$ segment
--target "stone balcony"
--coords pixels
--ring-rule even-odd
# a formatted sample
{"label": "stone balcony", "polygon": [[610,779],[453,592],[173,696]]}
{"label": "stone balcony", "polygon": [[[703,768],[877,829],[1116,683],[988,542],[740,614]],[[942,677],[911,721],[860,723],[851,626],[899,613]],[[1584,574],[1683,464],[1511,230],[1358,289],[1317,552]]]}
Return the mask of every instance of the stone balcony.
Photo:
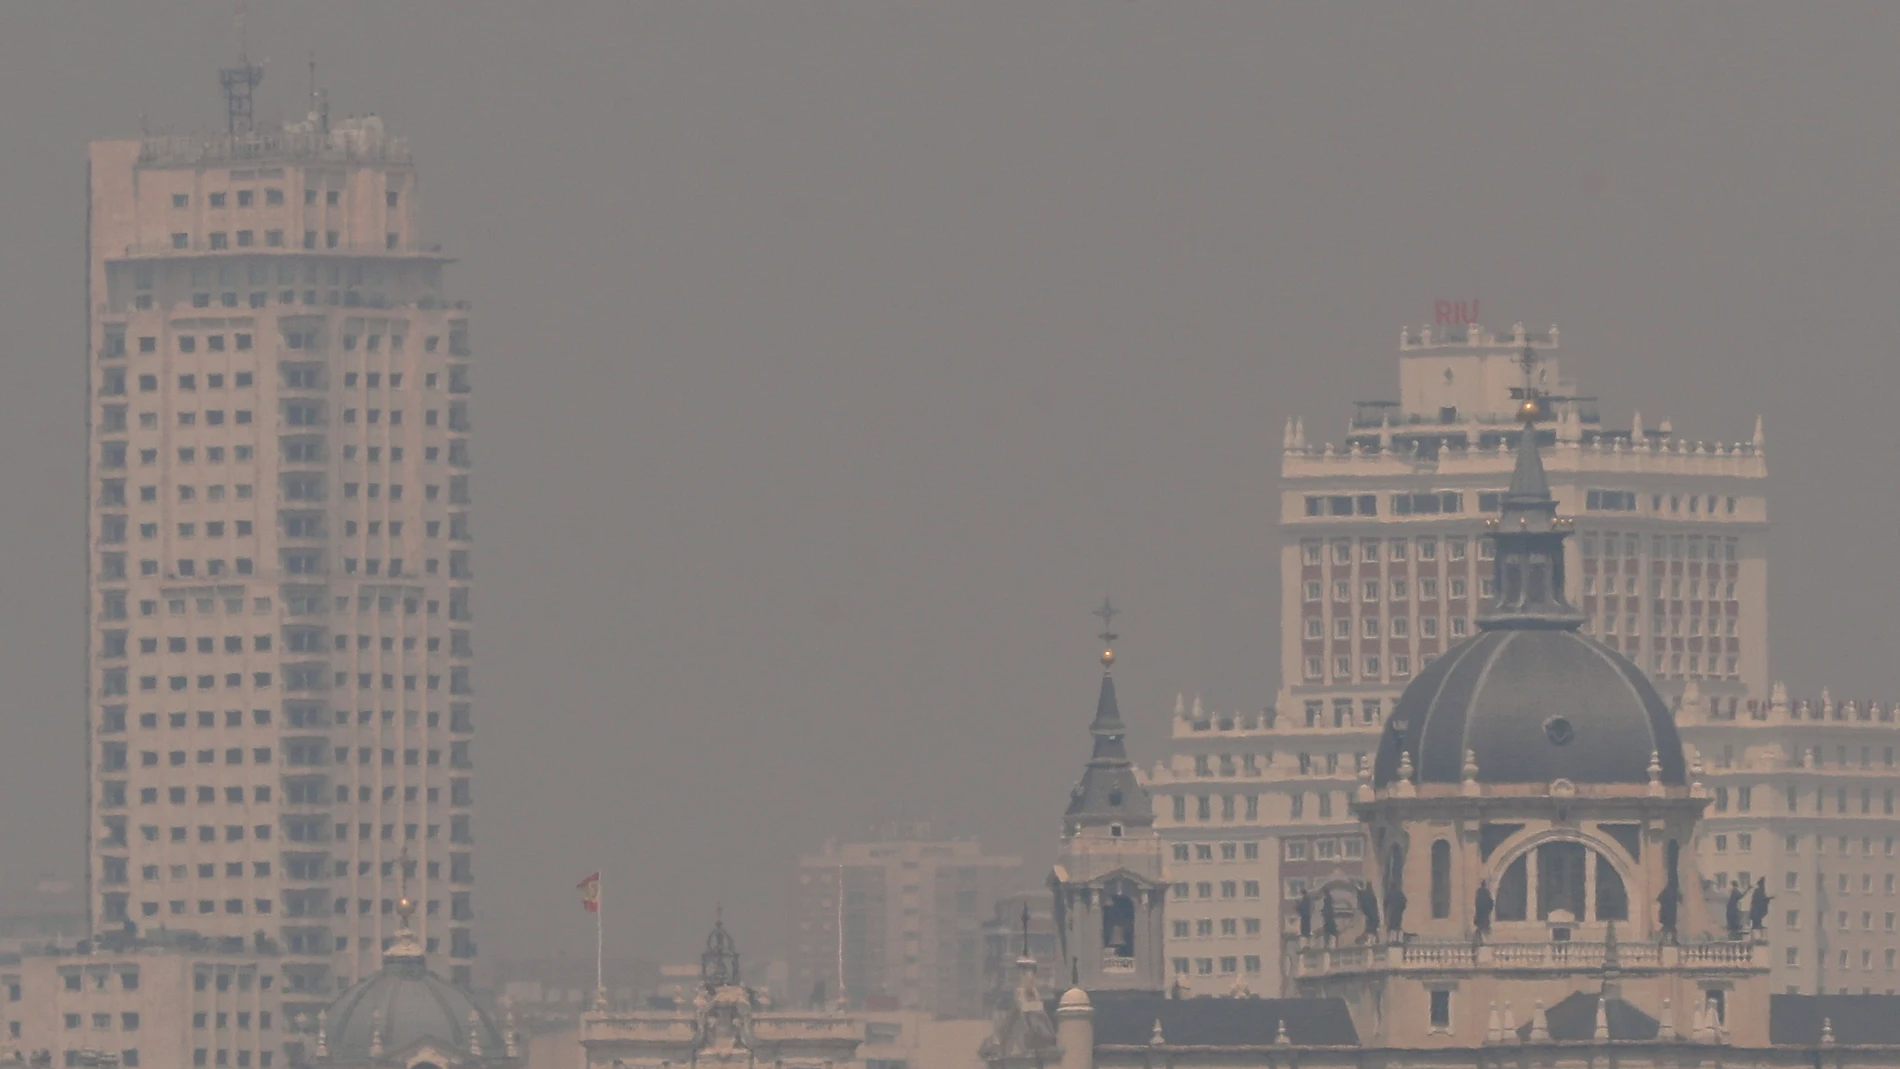
{"label": "stone balcony", "polygon": [[1486,943],[1411,943],[1301,948],[1294,956],[1294,978],[1332,978],[1368,973],[1483,972],[1554,973],[1613,969],[1631,973],[1672,971],[1729,973],[1768,967],[1766,944],[1753,941],[1716,941],[1666,945],[1614,942],[1554,941]]}

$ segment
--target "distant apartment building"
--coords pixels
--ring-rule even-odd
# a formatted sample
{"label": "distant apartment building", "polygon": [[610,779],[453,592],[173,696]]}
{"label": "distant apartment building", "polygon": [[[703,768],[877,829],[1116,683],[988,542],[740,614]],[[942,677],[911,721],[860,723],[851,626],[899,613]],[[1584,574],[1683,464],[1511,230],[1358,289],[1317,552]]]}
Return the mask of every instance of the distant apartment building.
{"label": "distant apartment building", "polygon": [[[1037,963],[1038,975],[1053,982],[1066,978],[1068,967],[1061,954],[1050,891],[1046,889],[1013,893],[996,900],[991,918],[983,924],[985,991],[991,1005],[1002,1005],[1012,998],[1017,977],[1016,963],[1025,953]],[[1027,932],[1024,925],[1025,908],[1027,912]]]}
{"label": "distant apartment building", "polygon": [[[1301,892],[1360,877],[1365,841],[1347,805],[1358,769],[1376,751],[1377,733],[1314,731],[1274,713],[1217,714],[1179,700],[1170,722],[1170,756],[1151,771],[1146,782],[1156,799],[1157,826],[1168,845],[1168,873],[1172,886],[1167,910],[1169,971],[1174,988],[1191,995],[1251,994],[1277,998],[1283,993],[1280,964],[1284,939],[1298,932],[1291,906]],[[1342,932],[1357,932],[1350,918],[1341,918]]]}
{"label": "distant apartment building", "polygon": [[927,825],[886,825],[877,839],[852,843],[827,843],[821,851],[798,858],[793,889],[794,941],[786,1002],[805,1006],[817,997],[859,1008],[921,1010],[943,1017],[981,1016],[985,1005],[984,930],[997,898],[1020,887],[1022,864],[1018,857],[986,855],[974,839],[932,839]]}
{"label": "distant apartment building", "polygon": [[473,676],[468,309],[444,291],[445,256],[421,240],[418,175],[407,144],[372,117],[331,124],[324,109],[283,129],[252,129],[234,107],[230,132],[96,142],[90,147],[87,276],[89,911],[94,930],[184,928],[249,947],[264,939],[290,1012],[314,1015],[340,986],[375,970],[393,933],[400,864],[407,862],[420,935],[466,986],[475,952],[472,780]]}
{"label": "distant apartment building", "polygon": [[23,956],[15,965],[0,966],[0,982],[6,986],[5,1020],[7,1035],[0,1043],[0,1058],[31,1064],[36,1055],[48,1056],[51,1067],[114,1064],[126,1069],[213,1066],[235,1069],[283,1069],[298,1062],[305,1039],[282,1014],[280,980],[271,957],[218,951],[205,940],[189,938],[151,941],[121,941],[116,949],[97,949],[90,953],[44,950]]}
{"label": "distant apartment building", "polygon": [[[1671,696],[1694,680],[1702,700],[1731,714],[1767,687],[1766,472],[1759,419],[1746,441],[1712,442],[1679,439],[1667,421],[1646,430],[1639,414],[1624,428],[1603,423],[1597,402],[1559,374],[1557,330],[1492,333],[1475,324],[1401,331],[1397,399],[1359,402],[1339,437],[1325,442],[1296,418],[1286,428],[1280,481],[1281,688],[1273,708],[1253,714],[1178,709],[1172,721],[1173,752],[1150,779],[1172,867],[1169,958],[1177,980],[1193,993],[1226,993],[1239,984],[1261,994],[1278,994],[1277,940],[1297,931],[1291,903],[1315,881],[1357,878],[1363,846],[1348,801],[1397,696],[1427,662],[1471,633],[1493,590],[1483,520],[1496,513],[1522,437],[1516,414],[1527,348],[1546,419],[1539,434],[1551,487],[1563,514],[1576,517],[1575,560],[1567,575],[1567,599],[1589,616],[1584,631],[1632,658]],[[1250,906],[1246,889],[1256,881],[1262,905]]]}
{"label": "distant apartment building", "polygon": [[1896,791],[1900,778],[1900,704],[1836,699],[1825,693],[1813,700],[1792,700],[1778,684],[1766,700],[1750,700],[1737,712],[1704,700],[1695,687],[1683,696],[1677,717],[1686,745],[1692,748],[1711,797],[1696,844],[1697,861],[1715,917],[1732,889],[1764,879],[1773,898],[1767,929],[1773,991],[1794,994],[1890,994],[1900,990],[1900,859],[1900,815],[1896,815]]}

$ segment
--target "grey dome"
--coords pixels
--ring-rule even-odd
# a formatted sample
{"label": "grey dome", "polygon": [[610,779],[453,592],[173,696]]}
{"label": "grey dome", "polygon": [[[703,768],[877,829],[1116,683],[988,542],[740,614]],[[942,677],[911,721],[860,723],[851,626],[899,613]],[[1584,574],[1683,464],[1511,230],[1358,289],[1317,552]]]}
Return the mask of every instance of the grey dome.
{"label": "grey dome", "polygon": [[1663,784],[1685,784],[1683,748],[1671,712],[1642,672],[1625,657],[1567,628],[1505,627],[1488,630],[1448,651],[1418,675],[1395,703],[1374,765],[1374,783],[1382,787],[1397,779],[1401,753],[1411,753],[1418,783],[1461,783],[1467,750],[1474,753],[1479,783],[1547,783],[1561,778],[1582,784],[1647,783],[1651,753],[1658,755]]}
{"label": "grey dome", "polygon": [[398,936],[398,945],[385,955],[383,969],[346,989],[327,1009],[325,1019],[328,1056],[334,1061],[368,1061],[378,1028],[382,1052],[397,1053],[425,1039],[469,1055],[472,1013],[483,1059],[501,1059],[505,1052],[504,1034],[466,991],[430,972],[420,952],[403,953],[404,940]]}

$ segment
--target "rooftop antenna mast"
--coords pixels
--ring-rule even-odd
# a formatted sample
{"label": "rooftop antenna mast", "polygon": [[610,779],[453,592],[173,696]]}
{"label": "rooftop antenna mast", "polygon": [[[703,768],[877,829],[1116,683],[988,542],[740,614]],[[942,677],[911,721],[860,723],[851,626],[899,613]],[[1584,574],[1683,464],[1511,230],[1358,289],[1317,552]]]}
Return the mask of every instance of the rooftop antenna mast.
{"label": "rooftop antenna mast", "polygon": [[317,132],[327,134],[329,130],[329,112],[327,96],[318,86],[317,75],[317,64],[313,50],[309,60],[309,85],[310,117],[313,121]]}
{"label": "rooftop antenna mast", "polygon": [[250,134],[254,131],[253,92],[264,76],[262,67],[251,64],[247,57],[245,25],[245,1],[238,0],[235,13],[235,24],[239,47],[238,66],[220,70],[220,79],[227,105],[227,132],[233,136]]}

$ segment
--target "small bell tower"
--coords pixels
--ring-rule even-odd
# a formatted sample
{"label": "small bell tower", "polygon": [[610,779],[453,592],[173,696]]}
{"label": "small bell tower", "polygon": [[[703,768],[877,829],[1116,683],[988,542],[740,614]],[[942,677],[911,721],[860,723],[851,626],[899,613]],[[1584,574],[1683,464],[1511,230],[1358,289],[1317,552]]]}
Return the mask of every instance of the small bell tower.
{"label": "small bell tower", "polygon": [[1167,883],[1163,876],[1163,845],[1155,828],[1152,798],[1138,779],[1125,749],[1125,726],[1119,714],[1112,673],[1115,658],[1112,619],[1117,612],[1107,599],[1096,613],[1103,621],[1103,674],[1096,713],[1090,729],[1093,750],[1065,814],[1061,847],[1050,878],[1060,950],[1084,990],[1161,991],[1165,985],[1163,945]]}

